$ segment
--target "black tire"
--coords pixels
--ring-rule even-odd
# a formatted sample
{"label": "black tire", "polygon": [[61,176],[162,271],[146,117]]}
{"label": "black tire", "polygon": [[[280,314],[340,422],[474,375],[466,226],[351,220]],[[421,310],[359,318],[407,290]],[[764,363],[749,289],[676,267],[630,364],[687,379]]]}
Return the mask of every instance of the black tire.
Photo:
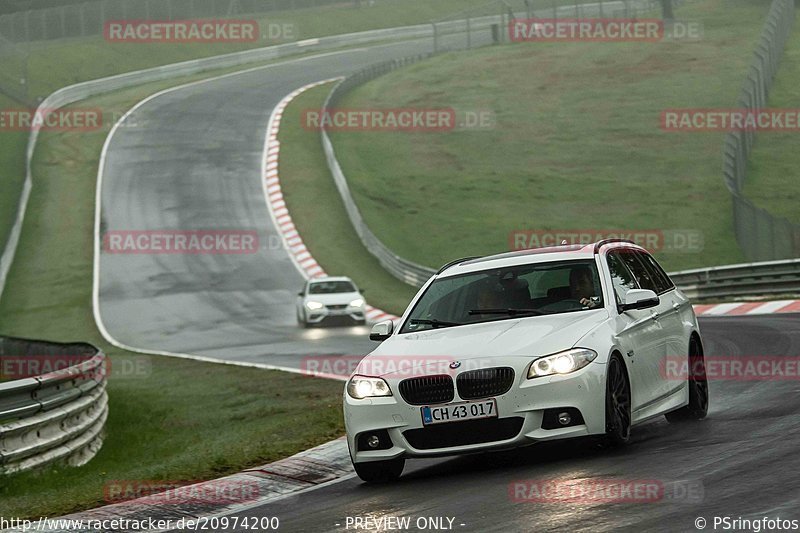
{"label": "black tire", "polygon": [[605,441],[612,446],[622,446],[628,443],[630,439],[631,423],[631,396],[630,385],[624,363],[618,354],[613,354],[609,360],[605,401],[606,407],[606,430]]}
{"label": "black tire", "polygon": [[706,417],[709,404],[709,391],[707,377],[705,373],[704,356],[702,344],[699,338],[693,336],[689,348],[689,364],[690,374],[688,378],[689,394],[689,404],[679,409],[665,414],[666,419],[671,423],[678,423],[687,421],[700,420]]}
{"label": "black tire", "polygon": [[368,483],[386,483],[394,481],[398,479],[402,473],[405,462],[405,458],[399,458],[390,460],[359,463],[354,463],[353,466],[359,478]]}

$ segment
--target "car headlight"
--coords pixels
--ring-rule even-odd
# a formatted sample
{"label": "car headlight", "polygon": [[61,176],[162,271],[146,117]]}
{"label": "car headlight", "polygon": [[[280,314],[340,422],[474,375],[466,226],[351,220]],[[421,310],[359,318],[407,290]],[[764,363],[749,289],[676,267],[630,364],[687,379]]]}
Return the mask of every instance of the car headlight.
{"label": "car headlight", "polygon": [[361,376],[356,375],[351,378],[347,385],[347,392],[352,398],[359,399],[363,399],[369,397],[379,397],[392,396],[392,393],[387,382],[381,378]]}
{"label": "car headlight", "polygon": [[350,302],[349,305],[351,307],[362,307],[365,303],[363,299],[359,298]]}
{"label": "car headlight", "polygon": [[575,348],[566,351],[543,357],[537,359],[530,365],[527,376],[529,379],[559,374],[568,374],[586,366],[597,357],[597,353],[593,350],[582,348]]}
{"label": "car headlight", "polygon": [[324,306],[322,303],[314,301],[309,301],[304,305],[310,310],[318,310],[323,308]]}

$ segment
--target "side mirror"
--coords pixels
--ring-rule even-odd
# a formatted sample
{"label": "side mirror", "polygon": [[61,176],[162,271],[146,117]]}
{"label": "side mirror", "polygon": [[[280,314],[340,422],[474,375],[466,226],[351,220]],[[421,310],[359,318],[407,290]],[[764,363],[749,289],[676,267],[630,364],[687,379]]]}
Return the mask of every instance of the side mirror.
{"label": "side mirror", "polygon": [[625,294],[625,302],[619,306],[620,313],[630,310],[638,310],[651,308],[657,306],[660,302],[659,298],[654,291],[646,289],[632,289]]}
{"label": "side mirror", "polygon": [[392,335],[394,328],[394,324],[392,320],[384,320],[386,321],[379,322],[373,325],[369,336],[370,340],[375,341],[383,341],[387,339]]}
{"label": "side mirror", "polygon": [[298,291],[298,296],[302,297],[305,296],[305,292],[304,291],[300,291],[299,293]]}

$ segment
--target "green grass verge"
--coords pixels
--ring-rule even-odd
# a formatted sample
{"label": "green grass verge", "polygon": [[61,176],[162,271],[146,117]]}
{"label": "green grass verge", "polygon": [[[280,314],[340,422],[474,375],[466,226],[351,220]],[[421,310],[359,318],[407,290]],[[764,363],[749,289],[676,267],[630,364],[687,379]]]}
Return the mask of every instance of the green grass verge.
{"label": "green grass verge", "polygon": [[[0,486],[0,516],[33,517],[66,513],[103,504],[103,487],[109,480],[152,480],[187,481],[213,478],[287,456],[343,434],[340,399],[342,384],[281,373],[167,358],[135,355],[108,345],[96,330],[91,305],[95,185],[100,151],[109,127],[90,133],[43,133],[34,160],[35,184],[16,260],[10,274],[8,288],[0,304],[0,332],[7,335],[66,341],[75,340],[93,342],[111,356],[112,374],[109,381],[110,413],[106,428],[107,439],[97,458],[81,468],[58,468],[4,477]],[[107,117],[124,112],[141,99],[165,87],[190,80],[186,79],[138,87],[79,104],[103,109]],[[113,368],[124,368],[123,359],[139,358],[146,362],[147,375],[116,375]]]}
{"label": "green grass verge", "polygon": [[287,207],[298,230],[315,259],[329,275],[349,275],[361,289],[366,291],[365,297],[371,305],[399,315],[415,293],[414,289],[391,276],[364,247],[352,228],[334,183],[327,168],[318,132],[301,128],[301,113],[307,109],[320,109],[332,86],[328,84],[307,91],[293,101],[284,112],[279,137],[281,145],[280,164],[280,181]]}
{"label": "green grass verge", "polygon": [[[752,200],[755,204],[768,210],[771,214],[786,218],[796,224],[800,224],[800,185],[798,185],[798,168],[800,168],[800,153],[797,149],[798,141],[798,132],[771,132],[767,131],[758,133],[756,144],[750,159],[744,189],[744,196]],[[800,28],[797,24],[788,43],[770,95],[768,105],[773,108],[797,109],[800,101]]]}
{"label": "green grass verge", "polygon": [[341,103],[340,108],[405,107],[495,111],[496,128],[419,133],[336,132],[332,138],[357,202],[370,228],[398,255],[434,267],[455,257],[508,250],[510,231],[524,229],[653,229],[701,231],[705,239],[702,253],[662,251],[657,254],[667,269],[673,270],[743,261],[733,236],[731,201],[720,174],[722,133],[670,133],[660,130],[660,112],[670,108],[728,107],[735,101],[769,7],[769,1],[710,0],[678,8],[677,17],[704,23],[704,39],[698,42],[666,43],[526,43],[448,54],[393,72],[356,89]]}

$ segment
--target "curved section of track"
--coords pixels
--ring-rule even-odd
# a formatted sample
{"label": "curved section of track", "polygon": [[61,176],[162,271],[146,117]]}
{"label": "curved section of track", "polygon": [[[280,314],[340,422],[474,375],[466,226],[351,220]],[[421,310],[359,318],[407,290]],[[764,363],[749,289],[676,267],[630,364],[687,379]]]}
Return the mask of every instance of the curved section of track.
{"label": "curved section of track", "polygon": [[306,354],[364,354],[374,345],[366,339],[366,327],[298,329],[293,304],[304,279],[293,264],[270,217],[263,193],[262,158],[269,115],[284,95],[308,83],[352,72],[379,61],[427,52],[430,41],[412,41],[336,52],[298,59],[169,90],[141,102],[133,111],[136,127],[116,127],[107,140],[100,171],[98,201],[100,235],[110,231],[150,231],[257,230],[261,247],[253,254],[98,254],[96,278],[97,291],[96,314],[107,335],[119,344],[147,351],[189,354],[235,361],[297,367]]}

